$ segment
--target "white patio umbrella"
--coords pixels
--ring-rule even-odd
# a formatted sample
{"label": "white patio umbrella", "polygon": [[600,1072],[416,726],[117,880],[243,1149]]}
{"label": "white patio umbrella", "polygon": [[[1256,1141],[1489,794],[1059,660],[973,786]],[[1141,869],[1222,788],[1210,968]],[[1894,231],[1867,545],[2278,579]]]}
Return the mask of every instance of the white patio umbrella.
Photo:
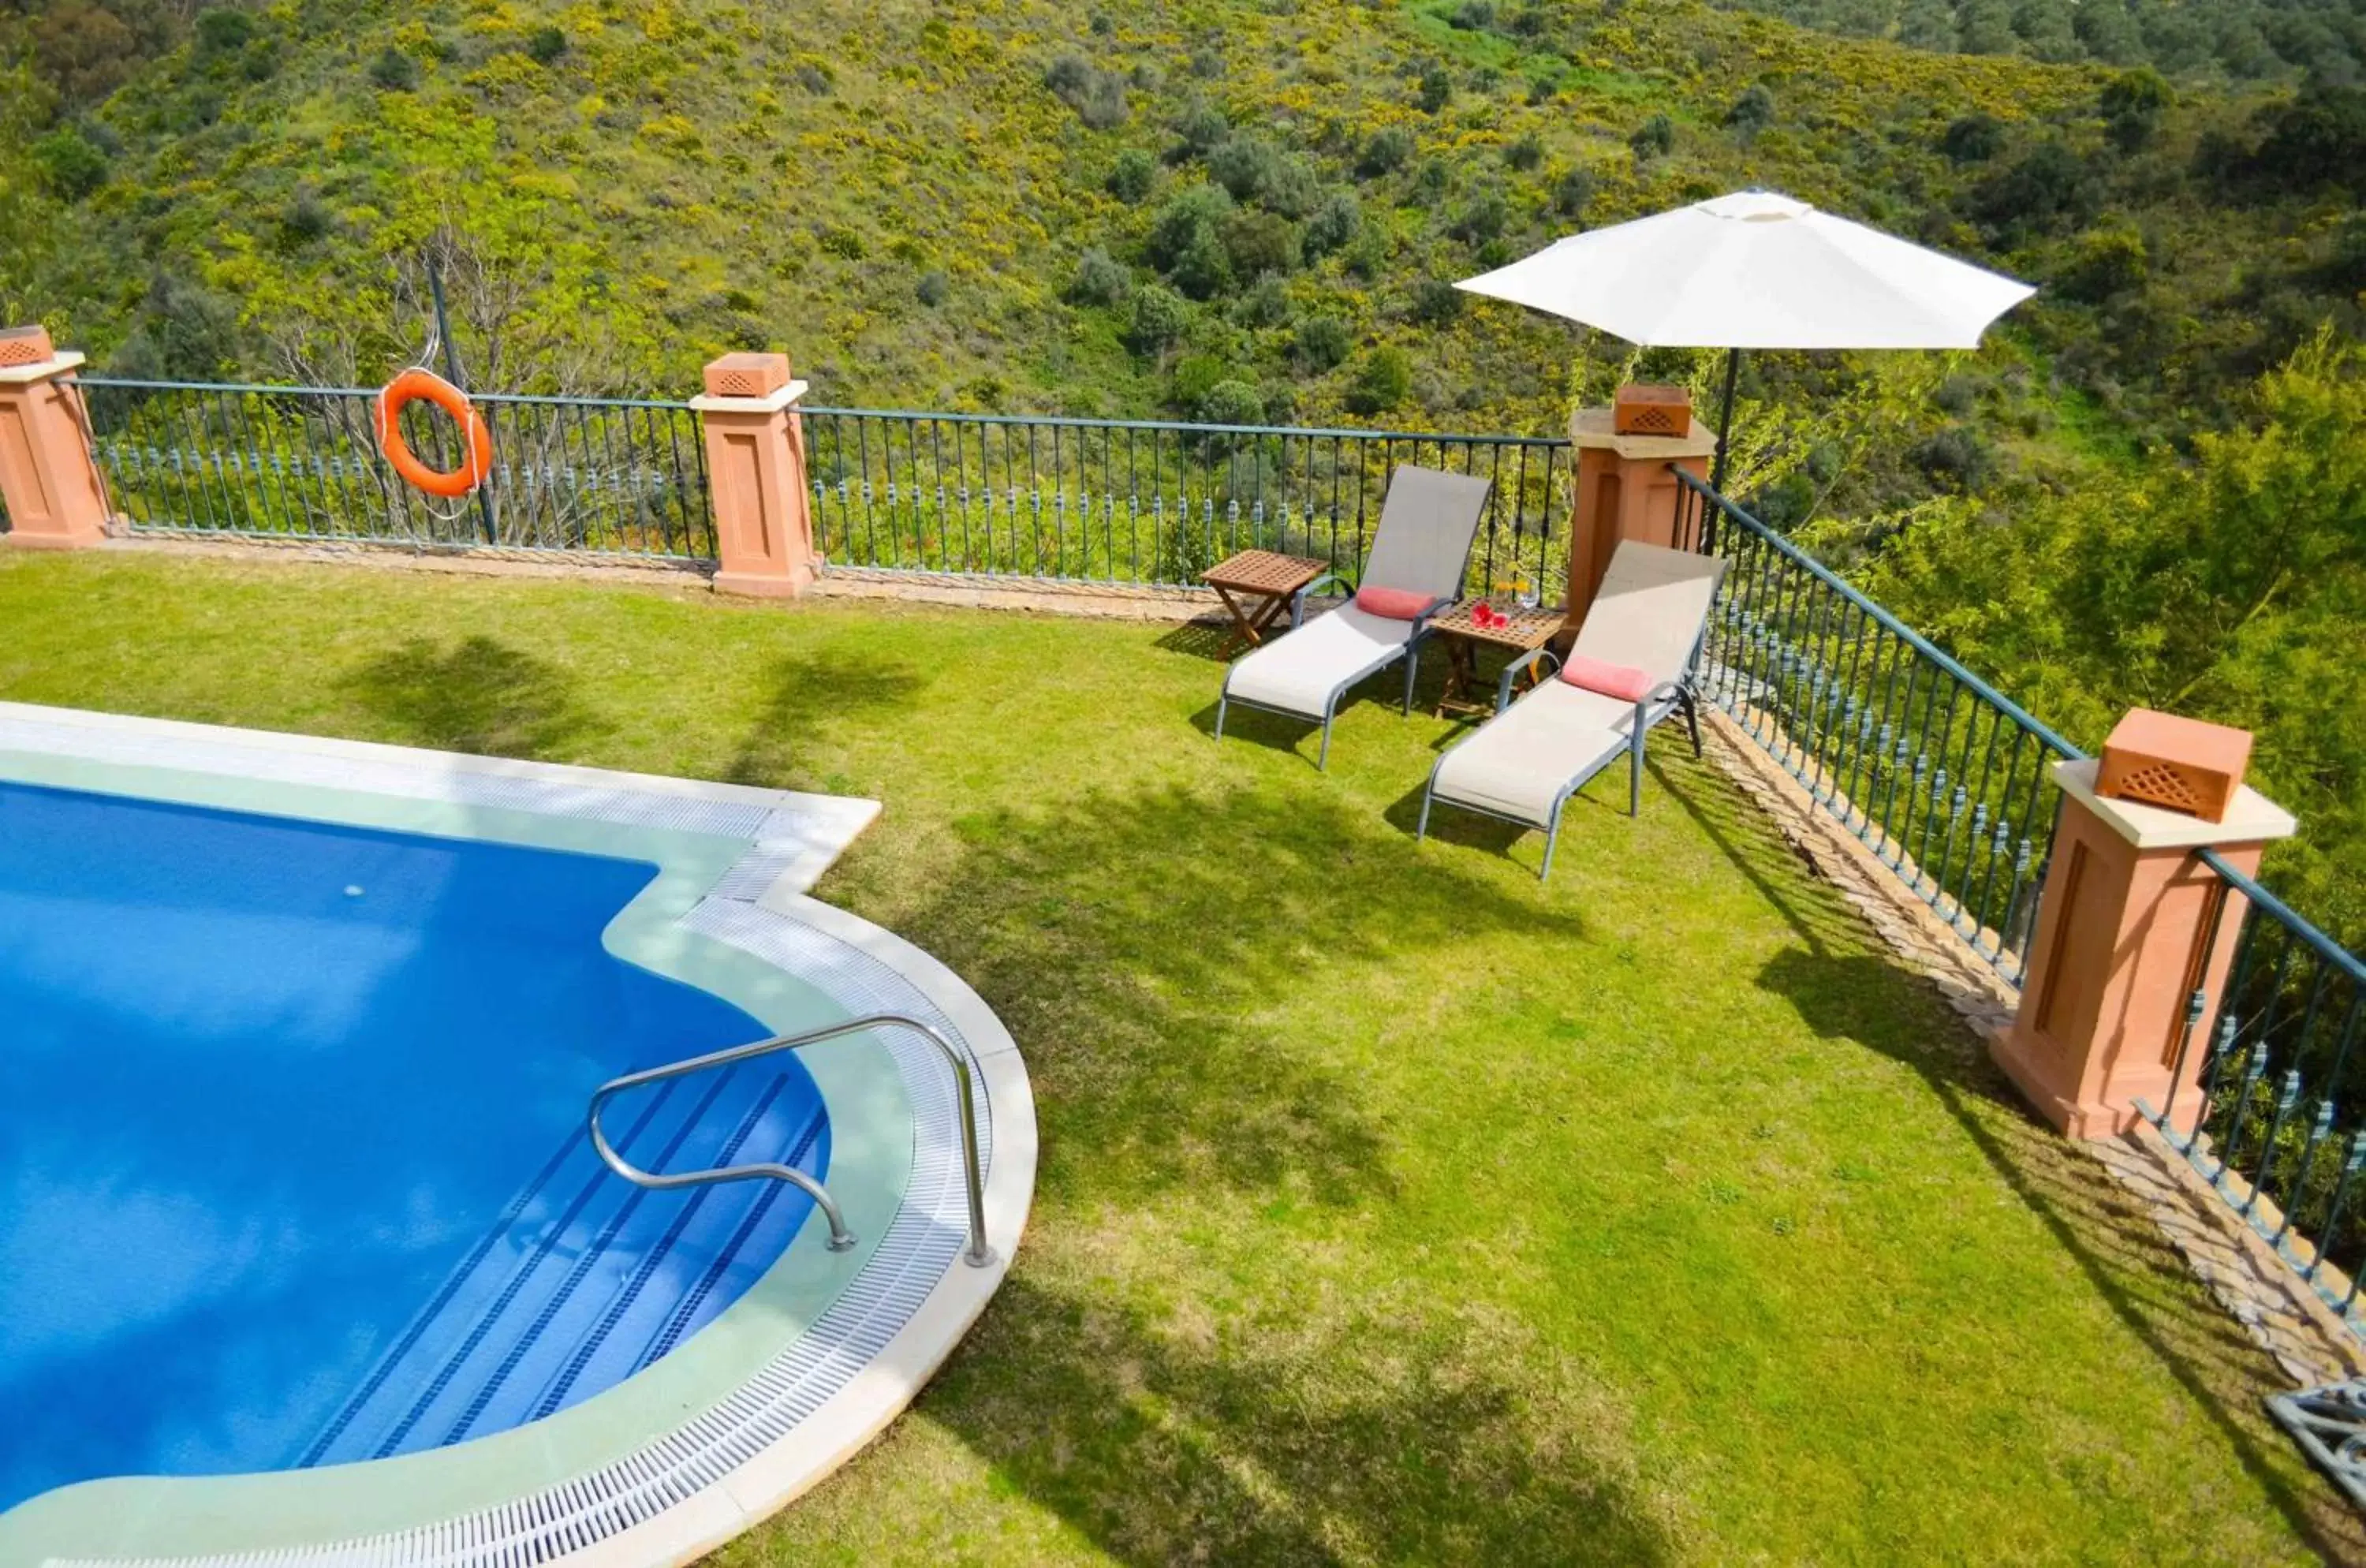
{"label": "white patio umbrella", "polygon": [[2025,284],[1827,213],[1779,193],[1752,189],[1563,239],[1508,265],[1458,283],[1457,288],[1558,314],[1646,346],[1726,348],[1729,353],[1715,483],[1721,487],[1740,352],[1751,348],[1810,349],[1970,348],[1996,317],[2035,292]]}

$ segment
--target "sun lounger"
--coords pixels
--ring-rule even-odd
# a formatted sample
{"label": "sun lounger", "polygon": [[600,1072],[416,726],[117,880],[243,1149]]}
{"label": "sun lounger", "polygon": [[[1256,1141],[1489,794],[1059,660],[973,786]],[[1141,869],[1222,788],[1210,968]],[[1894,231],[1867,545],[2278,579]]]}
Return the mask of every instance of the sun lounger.
{"label": "sun lounger", "polygon": [[1515,704],[1507,702],[1516,671],[1553,656],[1540,649],[1507,669],[1499,686],[1497,715],[1438,759],[1425,790],[1416,838],[1425,836],[1432,804],[1439,802],[1543,830],[1548,836],[1540,876],[1549,875],[1562,810],[1570,795],[1623,753],[1630,759],[1629,814],[1639,813],[1647,730],[1677,710],[1684,713],[1697,753],[1700,743],[1692,677],[1724,564],[1721,559],[1629,541],[1619,544],[1560,676],[1545,680]]}
{"label": "sun lounger", "polygon": [[1492,487],[1487,479],[1403,465],[1394,471],[1356,599],[1311,623],[1302,623],[1302,595],[1324,585],[1321,577],[1301,591],[1292,631],[1255,649],[1228,669],[1221,694],[1214,733],[1221,741],[1227,708],[1236,704],[1301,718],[1323,726],[1318,766],[1326,766],[1331,728],[1337,705],[1350,688],[1402,660],[1405,667],[1404,706],[1409,713],[1420,645],[1427,634],[1427,618],[1461,593],[1471,546]]}

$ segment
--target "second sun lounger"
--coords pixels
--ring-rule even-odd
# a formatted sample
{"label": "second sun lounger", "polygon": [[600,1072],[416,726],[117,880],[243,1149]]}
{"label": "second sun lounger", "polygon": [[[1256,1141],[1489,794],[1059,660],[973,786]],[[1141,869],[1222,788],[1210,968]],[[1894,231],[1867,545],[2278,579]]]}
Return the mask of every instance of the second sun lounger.
{"label": "second sun lounger", "polygon": [[1549,874],[1562,809],[1570,795],[1624,752],[1630,761],[1629,815],[1639,813],[1646,731],[1678,710],[1685,714],[1696,753],[1701,747],[1691,678],[1725,563],[1721,559],[1630,541],[1619,544],[1573,645],[1568,663],[1601,686],[1621,687],[1619,695],[1575,684],[1566,678],[1546,679],[1519,701],[1506,705],[1512,675],[1528,662],[1553,657],[1540,650],[1504,671],[1495,716],[1437,761],[1425,791],[1416,839],[1425,836],[1432,804],[1438,802],[1543,830],[1548,835],[1540,878]]}

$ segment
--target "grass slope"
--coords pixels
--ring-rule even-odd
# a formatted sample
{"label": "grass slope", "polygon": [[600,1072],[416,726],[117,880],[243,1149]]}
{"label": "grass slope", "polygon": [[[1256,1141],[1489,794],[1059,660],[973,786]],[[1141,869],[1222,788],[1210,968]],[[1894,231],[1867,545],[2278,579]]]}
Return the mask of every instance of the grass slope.
{"label": "grass slope", "polygon": [[2275,1373],[2095,1167],[2026,1119],[1939,998],[1895,967],[1713,768],[1663,747],[1639,821],[1619,813],[1614,779],[1573,806],[1553,882],[1536,883],[1537,840],[1463,819],[1416,849],[1410,817],[1445,726],[1367,700],[1344,715],[1327,775],[1300,729],[1247,714],[1221,748],[1206,735],[1219,671],[1198,631],[849,604],[750,609],[699,595],[123,554],[0,558],[0,697],[878,795],[885,816],[818,891],[940,953],[1001,1012],[1029,1056],[1045,1140],[1035,1217],[1003,1294],[910,1415],[842,1475],[721,1557],[736,1568],[781,1562],[2309,1561],[2311,1539],[2356,1551],[2356,1525],[2259,1411]]}

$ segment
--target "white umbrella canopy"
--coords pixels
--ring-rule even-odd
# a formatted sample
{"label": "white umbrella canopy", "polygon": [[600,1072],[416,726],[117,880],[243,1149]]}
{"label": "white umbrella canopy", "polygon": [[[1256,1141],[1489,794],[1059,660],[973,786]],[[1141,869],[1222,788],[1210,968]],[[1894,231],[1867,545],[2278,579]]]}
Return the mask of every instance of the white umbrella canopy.
{"label": "white umbrella canopy", "polygon": [[1974,348],[1992,320],[2035,292],[2031,287],[1771,192],[1752,190],[1565,238],[1519,261],[1457,284],[1460,288],[1561,315],[1645,346],[1741,349]]}

